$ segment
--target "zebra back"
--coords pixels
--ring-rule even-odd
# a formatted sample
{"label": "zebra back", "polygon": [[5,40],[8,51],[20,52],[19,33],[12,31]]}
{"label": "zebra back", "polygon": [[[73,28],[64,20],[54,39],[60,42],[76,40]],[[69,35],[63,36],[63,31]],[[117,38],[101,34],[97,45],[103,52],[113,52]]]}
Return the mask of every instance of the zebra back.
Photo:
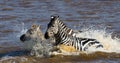
{"label": "zebra back", "polygon": [[103,45],[95,39],[85,38],[81,38],[73,36],[67,35],[66,32],[65,34],[63,30],[59,30],[59,32],[55,35],[56,39],[56,43],[57,41],[56,45],[61,44],[63,44],[69,46],[73,46],[76,50],[81,51],[86,51],[89,47],[94,46],[96,48],[103,47]]}

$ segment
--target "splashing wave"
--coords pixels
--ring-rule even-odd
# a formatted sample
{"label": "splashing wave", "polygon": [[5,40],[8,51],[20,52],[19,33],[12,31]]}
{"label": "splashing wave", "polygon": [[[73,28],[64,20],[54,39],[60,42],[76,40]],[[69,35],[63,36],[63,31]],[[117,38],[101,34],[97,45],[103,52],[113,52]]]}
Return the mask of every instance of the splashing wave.
{"label": "splashing wave", "polygon": [[[120,39],[116,37],[113,39],[112,37],[112,33],[108,33],[106,32],[106,28],[102,29],[99,29],[91,28],[86,31],[85,30],[87,29],[83,28],[81,29],[84,30],[82,33],[77,34],[77,37],[90,38],[96,39],[103,44],[104,48],[105,49],[99,49],[99,51],[108,52],[113,52],[120,53],[120,47],[119,49],[120,45]],[[89,49],[92,51],[96,51],[97,50]]]}

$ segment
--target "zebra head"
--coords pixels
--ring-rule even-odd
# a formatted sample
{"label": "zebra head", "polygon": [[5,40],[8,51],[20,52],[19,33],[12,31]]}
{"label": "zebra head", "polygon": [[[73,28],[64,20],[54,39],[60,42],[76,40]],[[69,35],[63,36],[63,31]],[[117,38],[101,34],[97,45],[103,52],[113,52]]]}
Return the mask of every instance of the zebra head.
{"label": "zebra head", "polygon": [[53,36],[58,33],[59,27],[58,23],[57,25],[58,21],[56,20],[59,20],[59,16],[51,16],[51,19],[49,23],[48,24],[47,29],[45,33],[45,38],[48,39],[51,37],[55,37]]}
{"label": "zebra head", "polygon": [[[40,28],[40,26],[38,25],[33,24],[30,29],[28,29],[26,33],[20,36],[20,40],[23,42],[33,40],[35,40],[39,38],[42,40],[45,38],[43,38],[44,36],[41,31]],[[42,36],[43,36],[43,37],[42,38]]]}
{"label": "zebra head", "polygon": [[57,16],[53,15],[52,17],[51,15],[51,19],[49,23],[48,24],[47,30],[45,34],[45,38],[47,39],[51,37],[55,37],[53,36],[59,32],[61,32],[61,30],[65,33],[71,36],[75,36],[79,33],[83,31],[74,30],[66,26],[59,18],[59,16]]}

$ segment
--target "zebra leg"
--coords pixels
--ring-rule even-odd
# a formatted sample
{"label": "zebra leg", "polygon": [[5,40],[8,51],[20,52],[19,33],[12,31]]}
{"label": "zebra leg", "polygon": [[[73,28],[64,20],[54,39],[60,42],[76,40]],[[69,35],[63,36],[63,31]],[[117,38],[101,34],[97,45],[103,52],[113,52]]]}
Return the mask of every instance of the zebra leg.
{"label": "zebra leg", "polygon": [[102,48],[104,47],[102,46],[104,45],[100,44],[101,43],[95,40],[91,40],[93,41],[89,41],[87,45],[84,47],[83,47],[82,51],[86,51],[89,47]]}
{"label": "zebra leg", "polygon": [[101,45],[96,46],[96,48],[103,48],[103,45],[99,44]]}
{"label": "zebra leg", "polygon": [[70,46],[62,44],[58,46],[61,52],[77,52],[77,50],[72,46]]}

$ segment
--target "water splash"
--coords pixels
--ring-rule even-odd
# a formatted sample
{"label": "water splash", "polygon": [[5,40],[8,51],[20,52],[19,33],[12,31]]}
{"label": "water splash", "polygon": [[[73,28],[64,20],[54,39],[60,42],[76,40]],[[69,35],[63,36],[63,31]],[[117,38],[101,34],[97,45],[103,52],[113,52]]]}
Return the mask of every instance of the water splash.
{"label": "water splash", "polygon": [[13,33],[14,37],[13,37],[15,44],[21,48],[22,50],[24,48],[22,43],[21,43],[19,38],[21,38],[19,37],[27,31],[27,29],[24,23],[22,21],[21,23],[16,25],[14,28],[17,32],[18,31],[17,33]]}
{"label": "water splash", "polygon": [[16,57],[8,56],[4,56],[6,57],[2,57],[0,61],[0,63],[27,63],[28,62],[29,63],[30,59],[29,61],[28,58],[24,57]]}
{"label": "water splash", "polygon": [[90,49],[90,51],[88,53],[91,51],[93,52],[94,51],[98,51],[109,52],[113,52],[120,53],[120,39],[115,37],[113,40],[112,35],[112,33],[108,33],[106,32],[106,28],[101,29],[92,27],[93,28],[82,28],[83,32],[78,34],[77,33],[77,37],[90,38],[96,39],[100,42],[101,42],[102,45],[103,43],[104,49],[100,49],[98,50],[94,49]]}
{"label": "water splash", "polygon": [[[49,51],[52,47],[51,44],[49,44],[47,40],[41,40],[41,37],[35,34],[34,36],[39,38],[31,38],[31,39],[27,41],[21,42],[22,44],[22,49],[28,50],[32,52],[29,53],[33,56],[40,57],[49,57]],[[23,34],[27,33],[25,32],[30,28],[26,29],[23,22],[22,25],[20,33],[16,36],[18,36],[18,38]]]}
{"label": "water splash", "polygon": [[39,42],[39,41],[35,43],[32,48],[31,53],[32,56],[41,57],[50,57],[50,49],[53,47],[45,41],[43,42]]}
{"label": "water splash", "polygon": [[22,22],[21,24],[17,25],[16,24],[16,29],[21,33],[18,33],[16,37],[19,37],[27,31],[27,28],[25,28],[25,24]]}
{"label": "water splash", "polygon": [[23,48],[26,50],[30,50],[30,52],[31,50],[30,55],[38,57],[50,57],[51,53],[50,55],[50,51],[52,47],[52,45],[47,42],[49,41],[43,41],[39,40],[37,41],[25,41],[23,44]]}

